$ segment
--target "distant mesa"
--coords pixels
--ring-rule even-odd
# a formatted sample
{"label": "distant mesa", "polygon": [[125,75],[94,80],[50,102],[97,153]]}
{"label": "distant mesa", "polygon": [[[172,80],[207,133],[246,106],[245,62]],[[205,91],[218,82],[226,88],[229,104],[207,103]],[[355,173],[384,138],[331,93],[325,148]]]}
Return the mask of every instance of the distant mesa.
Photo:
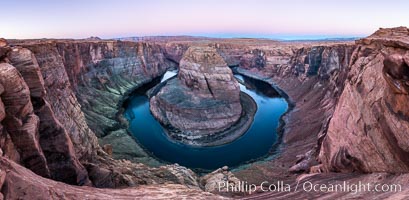
{"label": "distant mesa", "polygon": [[87,40],[103,40],[99,37],[95,36],[91,36],[87,38],[85,39]]}

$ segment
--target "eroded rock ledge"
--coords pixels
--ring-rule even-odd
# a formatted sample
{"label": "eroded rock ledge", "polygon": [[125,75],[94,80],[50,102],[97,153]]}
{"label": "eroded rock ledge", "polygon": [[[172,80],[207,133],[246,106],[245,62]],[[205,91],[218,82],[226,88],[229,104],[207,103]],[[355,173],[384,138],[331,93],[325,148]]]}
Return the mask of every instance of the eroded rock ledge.
{"label": "eroded rock ledge", "polygon": [[[239,85],[232,72],[223,59],[214,48],[206,46],[192,46],[185,52],[183,57],[180,62],[179,70],[177,79],[172,79],[158,89],[157,93],[152,96],[150,100],[150,109],[153,114],[161,123],[170,128],[169,135],[173,138],[188,144],[202,146],[221,144],[221,140],[225,142],[231,141],[240,136],[245,132],[251,123],[256,109],[254,104],[248,95],[240,94],[240,90]],[[245,121],[239,119],[245,115]],[[222,139],[228,136],[228,140]]]}
{"label": "eroded rock ledge", "polygon": [[352,57],[350,64],[351,71],[337,105],[321,148],[319,158],[323,165],[324,170],[347,172],[357,171],[364,172],[381,172],[404,173],[409,172],[409,138],[408,134],[409,126],[409,111],[407,102],[409,102],[408,90],[409,80],[409,30],[405,26],[392,29],[380,29],[371,36],[357,41],[357,48]]}
{"label": "eroded rock ledge", "polygon": [[[0,122],[0,138],[1,156],[27,168],[41,176],[70,184],[112,188],[147,184],[178,183],[198,188],[197,175],[190,170],[182,166],[170,165],[154,168],[124,160],[115,160],[101,149],[94,131],[100,131],[104,134],[110,134],[109,129],[99,129],[91,130],[88,125],[96,126],[105,122],[96,117],[88,117],[83,113],[92,107],[94,112],[104,112],[103,119],[111,117],[119,124],[114,118],[119,109],[121,100],[120,95],[126,96],[126,92],[141,83],[157,76],[170,66],[163,64],[163,70],[155,70],[151,65],[159,67],[159,62],[166,63],[158,52],[146,59],[142,58],[148,51],[152,52],[157,51],[143,44],[131,43],[127,46],[120,42],[108,41],[101,42],[47,41],[22,41],[16,45],[10,46],[0,39]],[[114,66],[114,62],[141,75],[133,77],[135,81],[111,78],[112,82],[102,80],[108,73],[113,76],[128,74],[128,70],[106,69]],[[18,187],[25,187],[9,180],[5,175],[6,179],[5,186],[9,191],[9,196]],[[115,134],[119,132],[137,145],[121,126],[115,125],[112,129]],[[81,93],[86,86],[88,93]],[[143,72],[143,66],[150,69]],[[146,75],[144,79],[140,78],[142,74]],[[104,102],[97,105],[98,101]],[[91,102],[87,99],[96,100]]]}
{"label": "eroded rock ledge", "polygon": [[[18,45],[31,51],[34,55],[33,59],[19,63],[9,57],[12,47],[0,38],[0,60],[2,67],[1,80],[14,77],[15,82],[1,81],[0,92],[0,122],[1,166],[0,179],[1,192],[8,198],[45,199],[40,194],[53,195],[57,198],[75,199],[82,198],[134,198],[138,195],[195,195],[190,197],[218,198],[179,185],[160,184],[170,182],[189,185],[195,177],[189,170],[174,165],[160,168],[153,168],[123,160],[114,160],[101,150],[94,135],[107,136],[125,135],[114,115],[124,94],[163,72],[170,66],[165,57],[179,62],[184,52],[193,42],[170,42],[158,45],[143,43],[108,41],[75,41],[71,40],[13,41]],[[289,99],[296,103],[293,111],[284,117],[286,123],[281,154],[271,161],[254,164],[246,169],[233,173],[241,179],[255,182],[266,180],[285,179],[294,184],[299,180],[325,183],[336,181],[393,183],[408,184],[407,91],[407,79],[409,32],[406,27],[383,29],[373,35],[354,44],[335,44],[315,43],[301,44],[254,40],[226,41],[207,41],[208,45],[216,48],[229,66],[238,66],[244,72],[274,84],[286,91]],[[81,177],[83,170],[76,160],[86,169],[89,179],[96,187],[118,187],[159,183],[160,185],[114,190],[72,186],[40,177],[38,173],[46,176],[63,165],[55,165],[60,160],[43,159],[54,153],[53,144],[62,142],[68,148],[71,140],[74,153],[67,148],[62,155],[67,155],[67,167],[73,167],[74,177]],[[375,195],[379,198],[406,198],[409,193],[404,187],[401,193],[370,193],[312,193],[306,194],[301,191],[290,193],[275,193],[259,194],[253,199],[314,197],[343,198],[369,198]],[[303,175],[298,179],[287,171],[292,165],[297,172],[356,172],[352,173],[327,173]],[[63,130],[46,132],[55,134],[59,138],[64,137],[64,130],[68,136],[66,142],[49,137],[43,137],[43,130],[54,130]],[[17,141],[12,138],[15,133],[25,134],[27,140]],[[51,113],[46,115],[51,118],[43,118],[41,108],[48,108]],[[35,165],[26,160],[26,153],[32,153]],[[51,121],[53,126],[45,127],[42,119]],[[38,63],[41,73],[37,74],[34,60]],[[43,77],[45,94],[41,88],[41,79],[39,74]],[[372,174],[356,174],[370,171]],[[391,173],[406,173],[401,175]],[[99,123],[106,125],[99,127]]]}

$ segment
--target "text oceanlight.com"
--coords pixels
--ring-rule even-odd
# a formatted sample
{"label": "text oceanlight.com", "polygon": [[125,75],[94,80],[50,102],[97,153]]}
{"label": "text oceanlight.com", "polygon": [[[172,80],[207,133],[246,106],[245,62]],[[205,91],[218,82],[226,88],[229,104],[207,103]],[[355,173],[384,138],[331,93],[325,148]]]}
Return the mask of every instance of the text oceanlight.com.
{"label": "text oceanlight.com", "polygon": [[345,181],[326,183],[315,183],[310,181],[300,182],[291,185],[282,181],[278,181],[274,183],[272,183],[265,181],[259,184],[250,184],[245,181],[242,181],[235,184],[230,182],[218,182],[218,188],[219,192],[235,192],[246,193],[251,194],[257,192],[295,192],[299,191],[310,192],[326,193],[339,192],[346,192],[350,193],[355,194],[363,192],[398,192],[402,191],[402,186],[399,184],[371,183],[365,183],[360,181],[352,183]]}

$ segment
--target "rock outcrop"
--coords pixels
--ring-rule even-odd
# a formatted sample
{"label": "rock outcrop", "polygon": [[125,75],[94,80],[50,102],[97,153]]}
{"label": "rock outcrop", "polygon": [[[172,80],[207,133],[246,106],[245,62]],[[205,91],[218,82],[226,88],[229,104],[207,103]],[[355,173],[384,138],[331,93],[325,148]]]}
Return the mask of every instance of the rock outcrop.
{"label": "rock outcrop", "polygon": [[[0,38],[0,190],[6,199],[44,199],[46,194],[56,198],[75,199],[82,198],[99,199],[151,197],[158,198],[166,197],[207,198],[213,199],[221,198],[198,190],[199,186],[212,190],[218,180],[245,181],[256,183],[264,181],[287,180],[292,184],[302,181],[325,183],[336,181],[407,184],[407,174],[409,167],[408,139],[409,117],[408,101],[409,33],[408,28],[401,27],[392,29],[381,29],[369,37],[359,40],[354,44],[347,42],[282,43],[273,41],[244,39],[230,40],[139,42],[125,42],[109,40],[54,40],[6,41]],[[271,83],[292,105],[292,110],[283,117],[282,145],[278,145],[279,154],[270,160],[255,163],[232,173],[221,169],[199,179],[190,169],[176,165],[164,165],[153,160],[140,148],[126,148],[116,149],[116,144],[131,140],[126,130],[126,123],[121,118],[121,104],[134,89],[158,77],[177,63],[182,65],[178,79],[171,80],[161,88],[156,97],[173,81],[202,98],[216,99],[222,102],[240,102],[241,95],[235,93],[235,83],[226,81],[232,74],[225,67],[212,71],[198,71],[197,65],[203,57],[188,48],[199,44],[211,47],[209,58],[217,63],[226,62],[222,66],[238,67],[238,72]],[[341,198],[385,197],[391,193],[307,193],[298,191],[290,194],[277,192],[256,194],[255,199],[276,198],[312,198],[316,197]],[[73,186],[46,178],[58,180],[77,185],[92,185],[98,187],[130,187],[118,190]],[[405,198],[409,191],[404,187],[401,192],[395,194],[390,198]],[[326,173],[302,175],[298,178],[293,172],[330,172]],[[136,157],[132,161],[116,160],[120,154],[121,158]],[[139,162],[154,163],[162,167],[150,167]],[[197,56],[183,57],[188,51]],[[106,148],[100,148],[96,135]],[[140,147],[132,140],[127,145]],[[237,110],[226,108],[236,116]],[[218,89],[225,88],[229,88],[228,93]],[[113,152],[112,157],[103,151]]]}
{"label": "rock outcrop", "polygon": [[39,143],[39,120],[38,116],[34,114],[33,107],[31,101],[29,88],[16,68],[7,63],[0,63],[0,82],[2,90],[1,93],[1,99],[3,103],[5,112],[5,117],[2,122],[6,131],[9,135],[12,141],[13,145],[19,153],[22,164],[39,175],[46,177],[50,177],[50,173],[46,159]]}
{"label": "rock outcrop", "polygon": [[[91,108],[93,112],[100,112],[100,106],[108,105],[111,109],[102,112],[104,117],[115,119],[120,109],[122,98],[126,98],[126,93],[139,86],[144,82],[161,75],[172,63],[166,64],[159,48],[154,49],[147,45],[136,43],[127,43],[121,47],[123,43],[103,42],[95,44],[95,50],[91,41],[77,44],[69,42],[33,42],[29,41],[20,43],[14,47],[5,46],[7,54],[0,61],[1,78],[0,91],[1,96],[0,113],[1,124],[0,131],[0,145],[2,151],[7,158],[25,166],[41,176],[76,185],[92,185],[98,187],[112,187],[134,186],[143,184],[178,183],[198,188],[197,177],[192,171],[180,166],[168,165],[157,168],[152,168],[142,164],[114,160],[99,147],[94,133],[87,125],[96,123],[103,124],[100,118],[87,118],[84,112]],[[125,133],[131,147],[138,146],[121,125],[115,125],[108,129],[102,129],[105,135],[108,131]],[[105,82],[93,82],[102,79],[103,73],[116,74],[118,78]],[[129,69],[118,70],[114,63],[134,70],[135,74],[129,74]],[[149,157],[141,148],[137,149],[146,162]],[[100,100],[99,104],[88,105],[89,99]],[[81,61],[85,63],[89,74],[83,72]],[[74,58],[77,62],[65,61],[63,57]],[[88,93],[80,93],[85,87]],[[99,65],[99,61],[109,63]],[[108,50],[101,54],[103,48]],[[105,83],[110,86],[100,85]]]}
{"label": "rock outcrop", "polygon": [[[72,139],[77,156],[86,167],[94,184],[98,186],[109,187],[138,184],[146,178],[138,177],[137,173],[132,173],[122,170],[122,166],[133,166],[107,158],[102,151],[96,148],[95,139],[91,137],[94,131],[100,137],[109,139],[116,138],[129,138],[117,117],[120,103],[127,93],[173,66],[173,62],[167,62],[165,56],[172,55],[173,60],[179,63],[182,56],[178,54],[192,44],[182,43],[175,48],[171,48],[171,44],[162,50],[162,46],[140,43],[109,41],[90,42],[60,41],[52,42],[26,43],[20,44],[33,51],[37,59],[44,77],[47,92],[46,99],[50,102],[64,101],[60,104],[50,103],[53,110],[57,110],[56,116],[62,123]],[[316,51],[316,47],[291,45],[279,45],[275,42],[269,42],[267,47],[261,48],[252,41],[238,44],[233,41],[208,45],[217,50],[229,66],[238,65],[250,75],[260,75],[273,78],[268,80],[288,92],[291,100],[299,102],[294,112],[288,116],[285,136],[284,140],[287,145],[294,145],[286,155],[298,155],[311,150],[316,142],[316,135],[312,134],[307,136],[299,133],[308,132],[324,132],[325,126],[321,128],[321,123],[330,117],[331,107],[336,101],[330,94],[337,93],[345,75],[346,66],[352,46],[346,45],[322,45],[324,50]],[[317,74],[307,75],[305,68],[311,65],[311,61],[301,57],[322,57]],[[149,175],[147,179],[159,182],[164,180],[156,177],[160,173],[147,167],[134,166],[133,171],[144,172]],[[146,159],[148,155],[142,152],[123,152],[122,155],[140,155],[142,159],[137,158],[133,161],[148,163]],[[309,122],[310,126],[296,125],[301,119]],[[70,128],[71,121],[76,123],[76,127],[83,127],[83,129]],[[69,115],[64,114],[65,107],[71,110]],[[288,156],[288,163],[295,162]],[[173,49],[179,50],[176,52],[165,52]],[[85,113],[84,118],[77,108]],[[66,78],[55,80],[59,76]],[[129,142],[130,146],[138,144]],[[113,153],[117,149],[113,145]],[[325,74],[331,75],[331,80]],[[129,181],[128,176],[134,177]],[[101,142],[105,145],[110,142]],[[264,61],[256,61],[264,58]],[[116,176],[114,180],[109,179]],[[91,130],[85,127],[90,126]],[[279,169],[284,168],[279,165]]]}
{"label": "rock outcrop", "polygon": [[239,114],[241,111],[241,106],[237,104],[240,100],[239,95],[240,91],[238,82],[235,79],[232,72],[229,68],[224,60],[214,48],[210,47],[190,47],[184,54],[183,58],[180,60],[178,78],[182,84],[189,88],[200,97],[211,98],[228,102],[228,103],[235,104]]}
{"label": "rock outcrop", "polygon": [[[60,58],[61,66],[67,74],[68,79],[66,83],[72,88],[73,96],[76,97],[82,115],[80,124],[85,124],[89,126],[84,128],[84,136],[95,133],[102,144],[109,144],[109,140],[114,137],[118,140],[127,140],[131,139],[127,130],[126,120],[121,119],[121,114],[122,104],[133,90],[161,75],[168,69],[174,67],[174,63],[165,59],[161,49],[158,45],[144,43],[140,43],[113,41],[101,41],[97,42],[62,42],[56,43],[54,47],[43,47],[54,51],[42,52],[41,45],[30,45],[29,48],[37,52],[36,57],[41,57],[40,60],[47,60],[47,53],[52,54]],[[125,158],[127,159],[154,165],[158,165],[156,161],[146,154],[133,139],[126,143],[122,143],[122,148],[113,148],[113,158],[121,159]],[[95,140],[76,136],[78,141],[79,147],[92,152]],[[89,145],[85,140],[91,140],[93,145]],[[86,142],[86,145],[79,145]]]}
{"label": "rock outcrop", "polygon": [[404,27],[390,29],[381,29],[369,37],[357,41],[358,46],[353,55],[350,65],[351,70],[338,104],[337,105],[321,148],[319,157],[325,170],[347,172],[355,171],[366,172],[392,172],[396,173],[409,172],[409,137],[407,133],[409,129],[409,110],[407,104],[409,98],[408,94],[409,66],[409,30]]}
{"label": "rock outcrop", "polygon": [[[218,169],[202,177],[201,177],[200,181],[201,187],[203,187],[205,191],[209,192],[218,193],[228,193],[231,188],[226,187],[227,183],[228,183],[230,187],[235,188],[241,187],[240,186],[240,182],[242,181],[237,178],[236,178],[232,172],[228,171],[228,167],[224,165],[224,167]],[[225,185],[222,188],[221,185]]]}
{"label": "rock outcrop", "polygon": [[6,40],[2,38],[0,38],[0,59],[4,59],[2,58],[5,57],[10,48],[9,49],[8,44]]}
{"label": "rock outcrop", "polygon": [[23,167],[3,157],[0,157],[0,173],[1,177],[0,185],[2,193],[5,199],[25,199],[30,200],[53,199],[63,199],[67,200],[86,199],[107,199],[105,200],[115,199],[180,199],[227,199],[204,191],[197,188],[191,188],[178,184],[173,184],[169,183],[165,184],[142,185],[137,187],[133,187],[118,189],[102,189],[85,186],[82,187],[69,185],[63,183],[40,177]]}
{"label": "rock outcrop", "polygon": [[23,47],[28,49],[33,53],[38,64],[44,81],[45,95],[43,99],[50,103],[50,107],[54,112],[55,118],[60,121],[62,126],[67,132],[74,147],[75,154],[79,160],[83,161],[88,160],[95,156],[98,146],[97,141],[93,133],[89,128],[86,121],[80,105],[73,90],[63,61],[57,50],[55,43],[51,43],[33,44],[29,43]]}
{"label": "rock outcrop", "polygon": [[[44,99],[46,92],[43,77],[40,71],[40,68],[33,53],[27,49],[21,48],[14,48],[9,53],[8,57],[10,61],[18,70],[23,77],[25,82],[29,85],[30,95],[35,114],[39,117],[40,121],[38,129],[39,133],[39,143],[47,161],[47,165],[50,171],[50,176],[56,180],[78,185],[91,185],[87,172],[83,166],[76,157],[73,145],[66,131],[62,126],[60,122],[56,117],[47,100]],[[60,172],[64,170],[64,174]]]}
{"label": "rock outcrop", "polygon": [[[217,137],[228,134],[223,132],[233,127],[233,125],[237,124],[243,112],[241,98],[247,98],[240,95],[240,90],[239,85],[232,72],[223,59],[213,47],[193,46],[186,51],[180,63],[177,79],[173,79],[155,89],[158,92],[152,96],[150,100],[150,109],[154,116],[163,124],[176,129],[178,133],[170,134],[170,136],[189,144],[204,145],[196,140],[208,137]],[[239,129],[240,134],[235,134],[235,137],[242,135],[246,129]]]}

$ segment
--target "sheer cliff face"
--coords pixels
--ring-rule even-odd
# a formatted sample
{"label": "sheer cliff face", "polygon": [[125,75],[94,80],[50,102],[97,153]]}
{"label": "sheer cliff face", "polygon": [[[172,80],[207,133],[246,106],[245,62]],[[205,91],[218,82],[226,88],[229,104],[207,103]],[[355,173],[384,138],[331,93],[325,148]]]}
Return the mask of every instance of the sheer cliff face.
{"label": "sheer cliff face", "polygon": [[58,121],[58,122],[65,130],[70,137],[75,148],[75,153],[80,160],[89,160],[95,153],[97,146],[97,141],[94,135],[88,127],[75,94],[72,89],[72,84],[70,83],[68,75],[66,71],[64,63],[56,48],[55,44],[50,43],[46,44],[27,45],[25,48],[30,49],[35,56],[33,56],[39,66],[40,76],[44,83],[45,93],[44,99],[48,102],[49,106],[53,111],[53,114]]}
{"label": "sheer cliff face", "polygon": [[[283,145],[282,152],[268,167],[274,167],[275,171],[270,173],[260,172],[267,176],[282,176],[290,171],[310,171],[310,167],[317,164],[316,157],[316,152],[326,132],[339,97],[343,89],[344,83],[349,72],[349,62],[351,55],[355,48],[354,44],[322,44],[317,46],[305,44],[300,46],[296,44],[289,43],[281,46],[275,45],[268,47],[253,47],[247,50],[238,57],[236,53],[230,52],[221,47],[220,50],[225,52],[224,55],[229,55],[231,63],[239,63],[238,72],[264,80],[270,83],[275,87],[279,88],[282,95],[287,98],[292,105],[291,111],[283,116],[284,123],[282,138]],[[244,171],[238,172],[247,178],[249,172]]]}
{"label": "sheer cliff face", "polygon": [[[118,109],[128,93],[134,89],[160,75],[174,64],[165,59],[159,46],[145,43],[137,43],[110,41],[104,42],[63,42],[57,43],[53,50],[54,55],[59,56],[62,68],[67,74],[60,74],[68,78],[70,85],[82,107],[86,119],[90,128],[94,131],[97,136],[104,136],[111,131],[117,130],[119,126],[116,116]],[[49,59],[45,56],[53,52],[41,52],[41,45],[33,45],[29,47],[35,52],[37,59],[44,60]]]}
{"label": "sheer cliff face", "polygon": [[[192,171],[176,165],[154,168],[121,160],[114,160],[100,149],[96,135],[100,138],[101,145],[115,142],[122,145],[114,146],[114,158],[135,158],[134,162],[147,162],[148,156],[126,133],[126,122],[120,116],[120,105],[132,90],[160,75],[180,61],[184,53],[194,42],[141,43],[110,41],[80,41],[58,40],[16,42],[17,46],[10,47],[5,40],[0,40],[0,144],[2,152],[0,175],[7,173],[0,181],[0,187],[4,183],[9,199],[24,194],[34,195],[38,193],[69,194],[69,198],[79,198],[93,193],[98,197],[107,197],[111,194],[122,195],[110,190],[98,190],[74,187],[40,178],[25,167],[39,175],[77,185],[93,185],[99,187],[118,187],[171,182],[197,187],[197,177]],[[277,87],[293,104],[293,109],[282,118],[285,122],[280,154],[274,159],[265,163],[260,163],[235,173],[245,178],[288,177],[288,171],[334,172],[409,172],[409,135],[409,110],[407,105],[409,89],[409,30],[403,27],[394,29],[381,29],[371,36],[360,40],[355,44],[280,43],[268,41],[206,41],[206,45],[214,47],[229,66],[238,66],[238,72],[267,81]],[[185,188],[162,186],[172,192],[179,191],[188,194],[192,191]],[[21,190],[21,185],[35,188],[27,192]],[[125,193],[133,194],[138,189],[128,189]],[[329,174],[333,179],[338,174]]]}
{"label": "sheer cliff face", "polygon": [[[281,94],[289,100],[293,107],[291,111],[283,117],[284,123],[282,141],[285,146],[277,159],[263,167],[275,169],[271,172],[266,173],[264,169],[257,172],[266,176],[278,177],[291,171],[310,171],[310,167],[319,164],[316,160],[318,150],[325,135],[339,97],[343,90],[345,81],[348,77],[350,60],[355,47],[355,43],[300,43],[278,43],[264,40],[260,45],[254,42],[247,45],[248,41],[232,42],[225,42],[221,41],[207,44],[216,48],[229,66],[236,67],[238,72],[270,83],[279,90]],[[183,50],[187,46],[196,44],[175,42],[165,44],[166,55],[170,55],[177,63],[182,58]],[[252,169],[242,171],[237,173],[247,179],[252,179]]]}
{"label": "sheer cliff face", "polygon": [[140,162],[142,160],[149,160],[148,156],[135,142],[128,134],[126,130],[126,120],[121,118],[120,110],[122,102],[126,99],[128,94],[141,85],[164,73],[166,69],[173,67],[173,63],[165,58],[160,47],[154,44],[112,41],[59,41],[51,43],[42,42],[33,44],[23,43],[22,45],[33,51],[41,67],[41,72],[45,78],[47,93],[53,109],[58,110],[56,116],[71,136],[78,157],[82,160],[93,158],[97,148],[97,140],[95,135],[100,138],[101,145],[116,141],[118,145],[113,149],[115,158],[121,159],[125,158]]}
{"label": "sheer cliff face", "polygon": [[[116,120],[116,114],[119,110],[121,102],[132,89],[160,74],[173,64],[166,62],[160,48],[143,43],[87,42],[61,42],[20,42],[18,47],[1,46],[0,75],[0,118],[2,126],[0,128],[0,145],[6,159],[10,159],[26,167],[41,176],[76,185],[93,185],[99,187],[112,187],[131,186],[150,183],[162,183],[166,182],[181,183],[197,187],[196,177],[192,171],[180,166],[172,165],[156,168],[151,168],[144,165],[114,160],[101,150],[98,144],[96,136],[91,128],[113,119],[117,125],[121,123],[120,119]],[[106,129],[94,129],[110,135],[110,131],[127,139],[130,146],[137,145],[127,133],[124,126],[113,125]],[[20,187],[6,178],[6,183],[9,188]],[[97,118],[87,115],[90,112],[100,113]]]}
{"label": "sheer cliff face", "polygon": [[[16,149],[10,148],[5,148],[5,153],[16,161],[20,162],[33,171],[40,175],[73,184],[80,184],[78,185],[90,184],[87,173],[85,169],[76,157],[72,143],[66,131],[62,127],[60,122],[55,116],[46,97],[46,93],[43,80],[38,63],[33,54],[28,49],[20,48],[12,48],[8,54],[9,64],[3,62],[1,68],[2,84],[4,90],[1,95],[2,100],[6,111],[6,116],[3,123],[7,132],[2,136],[6,138],[4,146],[14,147]],[[11,141],[6,141],[10,135]],[[14,155],[15,154],[19,155],[20,159]],[[61,173],[62,169],[66,173]]]}
{"label": "sheer cliff face", "polygon": [[409,31],[406,27],[391,29],[381,29],[369,37],[358,41],[351,63],[349,76],[329,126],[327,134],[323,142],[319,158],[323,163],[324,167],[332,171],[394,172],[409,172],[409,137],[407,133],[409,129],[408,106],[409,54]]}

